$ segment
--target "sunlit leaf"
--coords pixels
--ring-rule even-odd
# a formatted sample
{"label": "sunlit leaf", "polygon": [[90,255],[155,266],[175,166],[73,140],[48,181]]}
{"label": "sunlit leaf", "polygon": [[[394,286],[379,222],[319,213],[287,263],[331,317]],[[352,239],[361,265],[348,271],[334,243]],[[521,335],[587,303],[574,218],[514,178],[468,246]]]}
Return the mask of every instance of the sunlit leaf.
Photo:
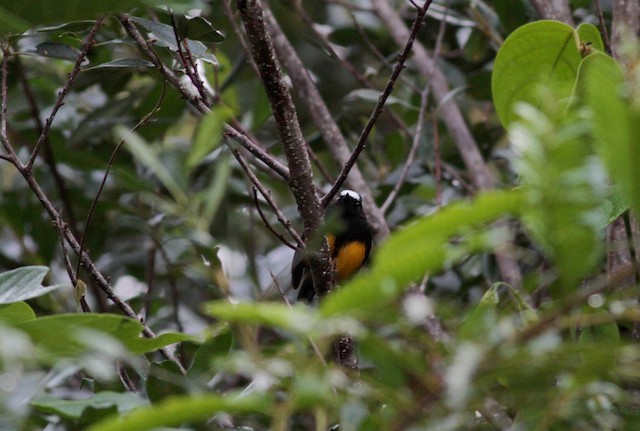
{"label": "sunlit leaf", "polygon": [[27,266],[0,273],[0,304],[6,304],[21,301],[43,295],[57,289],[67,286],[62,284],[50,286],[42,286],[42,282],[49,269],[43,266]]}
{"label": "sunlit leaf", "polygon": [[152,408],[140,408],[126,416],[112,418],[98,423],[89,428],[88,431],[117,431],[128,429],[141,431],[162,427],[174,426],[186,422],[204,420],[209,418],[219,412],[234,413],[266,413],[274,405],[268,397],[255,395],[243,396],[235,396],[229,393],[223,396],[214,394],[202,394],[179,397],[173,397],[157,403]]}
{"label": "sunlit leaf", "polygon": [[517,214],[522,208],[524,194],[520,191],[486,193],[477,197],[474,201],[454,203],[433,215],[421,219],[396,232],[379,248],[374,257],[374,262],[370,270],[360,275],[325,299],[321,307],[323,314],[329,315],[349,313],[374,314],[400,294],[409,284],[427,273],[434,273],[441,270],[448,261],[449,246],[447,241],[452,235],[464,233],[471,227],[490,222],[510,214]]}
{"label": "sunlit leaf", "polygon": [[585,26],[576,31],[566,24],[556,21],[547,21],[543,20],[524,25],[513,32],[505,41],[497,55],[492,76],[492,92],[496,111],[502,124],[506,127],[517,118],[512,108],[519,102],[525,102],[538,107],[542,106],[546,101],[539,99],[538,87],[543,86],[549,88],[557,100],[567,105],[573,90],[579,67],[585,53],[581,51],[581,36],[586,36],[593,47],[602,47],[602,42],[596,29],[591,26]]}

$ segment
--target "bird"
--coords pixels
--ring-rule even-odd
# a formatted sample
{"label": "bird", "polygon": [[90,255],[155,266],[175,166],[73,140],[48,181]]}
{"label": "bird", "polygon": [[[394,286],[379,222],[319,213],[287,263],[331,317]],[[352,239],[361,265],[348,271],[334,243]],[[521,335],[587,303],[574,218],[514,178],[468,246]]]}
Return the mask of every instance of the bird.
{"label": "bird", "polygon": [[[362,207],[362,199],[359,193],[352,190],[343,190],[335,204],[331,205],[328,209],[326,215],[325,231],[329,247],[331,258],[336,270],[336,282],[339,283],[349,278],[359,271],[361,267],[367,263],[372,247],[372,231]],[[292,284],[294,289],[300,288],[298,296],[298,301],[302,300],[311,303],[315,295],[315,291],[307,262],[302,251],[296,251],[293,260],[291,273],[292,277]]]}

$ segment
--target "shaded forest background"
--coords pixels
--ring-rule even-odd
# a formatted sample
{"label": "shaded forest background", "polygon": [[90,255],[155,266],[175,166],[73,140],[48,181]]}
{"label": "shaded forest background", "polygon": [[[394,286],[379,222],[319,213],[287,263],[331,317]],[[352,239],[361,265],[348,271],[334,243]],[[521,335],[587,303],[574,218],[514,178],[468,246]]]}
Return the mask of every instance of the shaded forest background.
{"label": "shaded forest background", "polygon": [[[341,1],[108,1],[93,5],[73,1],[1,4],[0,165],[0,429],[45,429],[430,430],[635,429],[640,421],[639,270],[634,236],[637,232],[640,99],[639,59],[640,1],[617,1]],[[324,209],[344,187],[358,191],[376,238],[371,266],[343,286],[333,286],[326,244],[321,238]],[[316,305],[296,304],[289,275],[294,249],[308,247],[317,291],[325,297]],[[337,356],[331,346],[344,335],[352,351],[348,358]]]}

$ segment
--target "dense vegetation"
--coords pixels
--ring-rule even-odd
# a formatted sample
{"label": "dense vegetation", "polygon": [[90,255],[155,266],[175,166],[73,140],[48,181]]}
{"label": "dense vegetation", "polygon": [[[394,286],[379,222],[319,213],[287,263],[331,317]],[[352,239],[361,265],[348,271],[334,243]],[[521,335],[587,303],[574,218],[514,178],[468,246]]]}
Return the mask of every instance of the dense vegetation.
{"label": "dense vegetation", "polygon": [[[640,1],[414,1],[176,0],[48,1],[0,4],[0,385],[0,428],[22,430],[129,430],[158,429],[339,430],[623,430],[640,426],[640,322],[635,214],[639,213],[640,72]],[[358,191],[377,239],[370,266],[342,286],[333,287],[326,241],[321,240],[323,209],[343,187]],[[320,301],[315,305],[296,304],[289,277],[293,248],[306,246]],[[347,348],[347,357],[335,349],[339,338]]]}

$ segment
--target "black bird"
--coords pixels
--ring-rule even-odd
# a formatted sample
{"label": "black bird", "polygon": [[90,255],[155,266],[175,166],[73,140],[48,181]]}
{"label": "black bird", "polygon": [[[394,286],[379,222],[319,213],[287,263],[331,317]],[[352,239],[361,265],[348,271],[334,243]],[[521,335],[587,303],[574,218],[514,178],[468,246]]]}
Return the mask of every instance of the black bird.
{"label": "black bird", "polygon": [[[338,201],[327,210],[326,219],[326,233],[332,261],[336,269],[336,282],[340,283],[353,275],[367,262],[372,246],[372,232],[362,208],[362,199],[359,194],[351,190],[345,190],[340,193]],[[296,252],[292,264],[292,284],[294,289],[300,288],[298,300],[302,299],[311,302],[315,294],[312,280],[308,270],[308,265],[302,252]]]}

